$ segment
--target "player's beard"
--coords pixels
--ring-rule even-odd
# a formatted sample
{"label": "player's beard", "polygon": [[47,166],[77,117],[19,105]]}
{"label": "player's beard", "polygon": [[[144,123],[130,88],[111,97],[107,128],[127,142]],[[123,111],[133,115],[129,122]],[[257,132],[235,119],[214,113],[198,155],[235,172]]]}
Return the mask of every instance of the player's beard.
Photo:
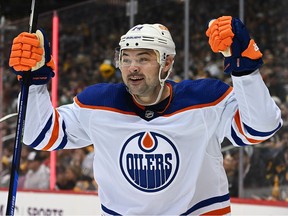
{"label": "player's beard", "polygon": [[[133,74],[135,75],[129,75],[126,80],[125,83],[130,93],[134,95],[138,100],[142,101],[143,98],[145,101],[145,103],[153,102],[157,97],[160,90],[160,84],[158,80],[158,79],[151,80],[151,81],[147,79],[148,78],[143,75],[137,75]],[[133,77],[141,78],[139,79],[133,80]],[[146,101],[145,99],[146,98],[150,101]]]}

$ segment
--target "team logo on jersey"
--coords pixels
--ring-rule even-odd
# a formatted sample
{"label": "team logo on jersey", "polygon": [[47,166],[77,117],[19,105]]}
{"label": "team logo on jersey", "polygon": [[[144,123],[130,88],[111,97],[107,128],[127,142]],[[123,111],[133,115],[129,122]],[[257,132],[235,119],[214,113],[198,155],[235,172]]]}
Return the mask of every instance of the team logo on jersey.
{"label": "team logo on jersey", "polygon": [[121,151],[120,158],[120,164],[121,170],[128,182],[138,189],[145,192],[155,192],[160,191],[167,187],[174,179],[178,171],[179,167],[179,157],[178,152],[175,146],[171,140],[161,134],[153,132],[139,132],[128,139],[125,143]]}

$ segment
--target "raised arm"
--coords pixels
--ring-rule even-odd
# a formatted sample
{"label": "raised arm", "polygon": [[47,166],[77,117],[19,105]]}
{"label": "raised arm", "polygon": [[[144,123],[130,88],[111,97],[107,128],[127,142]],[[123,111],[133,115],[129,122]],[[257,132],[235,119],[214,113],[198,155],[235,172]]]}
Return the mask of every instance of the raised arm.
{"label": "raised arm", "polygon": [[209,27],[205,34],[209,37],[209,43],[213,52],[220,52],[224,57],[224,72],[231,75],[233,86],[233,99],[231,99],[231,105],[227,103],[227,110],[232,110],[233,114],[233,118],[229,118],[230,112],[223,112],[223,119],[229,120],[222,122],[224,130],[221,133],[221,137],[226,136],[231,140],[233,144],[243,146],[243,145],[259,143],[273,136],[282,125],[281,112],[271,97],[269,92],[261,76],[259,69],[263,63],[262,58],[262,53],[255,42],[250,36],[244,24],[239,19],[228,16],[224,16],[217,19],[210,21]]}
{"label": "raised arm", "polygon": [[24,32],[17,36],[13,41],[9,63],[12,70],[17,76],[19,81],[22,82],[21,76],[28,71],[31,70],[29,82],[30,87],[26,115],[23,141],[26,145],[39,150],[45,150],[49,151],[66,148],[79,148],[91,144],[88,136],[79,123],[77,111],[80,111],[73,104],[64,106],[57,108],[53,108],[48,90],[46,85],[54,75],[54,63],[50,53],[50,48],[49,43],[43,31],[38,30],[35,34]]}

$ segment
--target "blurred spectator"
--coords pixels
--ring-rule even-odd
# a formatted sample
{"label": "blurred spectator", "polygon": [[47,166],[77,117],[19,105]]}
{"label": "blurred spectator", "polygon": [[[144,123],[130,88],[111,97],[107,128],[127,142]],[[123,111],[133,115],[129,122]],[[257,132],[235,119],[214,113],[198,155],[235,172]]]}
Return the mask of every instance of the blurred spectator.
{"label": "blurred spectator", "polygon": [[1,161],[2,165],[2,169],[0,173],[0,188],[8,188],[9,186],[10,179],[11,167],[13,151],[11,146],[7,145],[8,146],[4,145],[3,148]]}
{"label": "blurred spectator", "polygon": [[236,170],[238,169],[237,164],[237,163],[233,157],[229,152],[225,152],[223,156],[223,165],[227,175],[229,186],[229,192],[231,197],[238,197],[238,176]]}
{"label": "blurred spectator", "polygon": [[77,149],[73,150],[73,157],[71,158],[70,165],[72,166],[81,167],[82,164],[88,152],[87,148],[79,148],[81,149]]}
{"label": "blurred spectator", "polygon": [[3,155],[1,160],[2,166],[2,171],[0,173],[0,188],[7,188],[9,187],[11,168],[11,159],[12,159],[11,157],[7,157],[7,155]]}
{"label": "blurred spectator", "polygon": [[[265,164],[261,157],[261,155],[257,148],[245,147],[243,151],[243,172],[242,176],[243,180],[244,195],[251,197],[258,197],[258,189],[265,185]],[[239,149],[233,149],[228,153],[224,154],[224,167],[228,177],[229,187],[230,196],[237,197],[239,196],[239,190],[238,192],[239,182]]]}
{"label": "blurred spectator", "polygon": [[57,175],[56,185],[57,189],[62,190],[74,190],[75,187],[80,176],[81,170],[80,172],[80,167],[76,166],[70,166],[66,167],[61,167],[58,171],[62,172],[58,177]]}
{"label": "blurred spectator", "polygon": [[[255,38],[264,54],[264,64],[260,71],[281,109],[284,126],[274,138],[256,148],[250,157],[245,153],[245,160],[248,165],[244,165],[246,174],[244,185],[246,189],[254,187],[260,189],[265,187],[265,196],[257,192],[260,197],[268,197],[271,193],[276,180],[275,175],[279,175],[278,179],[280,191],[280,199],[284,200],[284,190],[288,195],[287,188],[287,156],[288,134],[287,130],[288,124],[288,106],[287,102],[288,80],[288,67],[286,59],[288,58],[287,15],[288,0],[279,0],[276,5],[274,0],[263,1],[259,0],[247,1],[245,9],[245,22]],[[112,5],[105,2],[105,13],[103,14],[103,6],[91,1],[88,4],[61,11],[61,23],[59,35],[59,85],[58,96],[60,105],[72,102],[74,96],[85,86],[98,82],[119,82],[119,70],[115,70],[113,62],[106,62],[105,59],[112,59],[114,49],[109,44],[118,45],[118,40],[123,31],[128,28],[129,22],[125,13],[125,7],[115,1]],[[199,12],[190,15],[190,27],[191,33],[190,37],[189,72],[189,79],[195,79],[209,77],[221,78],[230,85],[231,80],[221,72],[223,68],[222,59],[219,55],[211,53],[205,34],[207,20],[227,13],[233,16],[238,16],[239,10],[238,1],[223,0],[221,5],[216,1],[190,1],[191,10]],[[174,66],[173,79],[180,81],[183,77],[184,42],[183,26],[174,24],[183,22],[183,1],[170,0],[162,1],[147,0],[138,2],[140,9],[135,17],[135,23],[150,22],[165,23],[169,29],[170,24],[177,28],[170,28],[175,39],[177,51],[177,60]],[[64,167],[57,168],[57,187],[62,188],[74,188],[82,190],[92,188],[89,179],[93,174],[92,162],[93,158],[93,152],[84,152],[73,150],[57,151],[57,158]],[[15,77],[8,72],[8,63],[5,61],[3,76],[3,106],[3,115],[16,112],[16,102],[20,86]],[[224,164],[228,176],[232,196],[237,196],[238,182],[238,150],[224,155]],[[9,143],[9,148],[3,148],[1,161],[3,168],[0,174],[0,186],[8,187],[9,183],[12,149],[13,144]],[[2,122],[2,136],[11,135],[15,130],[15,122]],[[81,170],[76,180],[69,179],[65,167],[76,166]],[[25,159],[26,149],[21,153],[21,161],[20,170],[23,175],[27,172],[27,163]],[[5,39],[10,43],[9,37],[15,36],[15,32],[6,31]],[[49,32],[51,16],[47,16],[49,26],[40,26]],[[9,50],[5,51],[4,58],[8,56]],[[21,186],[22,177],[20,175],[19,184]],[[95,16],[96,12],[103,15]],[[21,21],[19,25],[18,31],[21,27]],[[90,186],[86,184],[87,179]]]}
{"label": "blurred spectator", "polygon": [[244,161],[243,168],[244,172],[243,175],[244,179],[243,180],[243,185],[245,190],[260,188],[265,186],[265,180],[264,182],[265,176],[265,163],[262,157],[260,149],[248,147],[243,151],[243,163]]}
{"label": "blurred spectator", "polygon": [[114,83],[120,82],[117,80],[116,73],[115,75],[116,70],[114,66],[112,65],[111,61],[106,59],[106,60],[102,61],[104,62],[99,66],[99,74],[97,74],[97,82]]}
{"label": "blurred spectator", "polygon": [[94,173],[93,172],[93,166],[94,154],[93,150],[94,149],[90,150],[91,151],[87,153],[89,154],[87,154],[82,162],[81,168],[82,172],[82,173],[84,176],[88,176],[92,178],[93,178]]}
{"label": "blurred spectator", "polygon": [[282,83],[281,85],[282,80],[278,77],[279,75],[275,72],[273,72],[268,75],[265,83],[266,83],[271,95],[274,96],[276,96],[280,98],[281,102],[286,102],[286,99],[287,93],[283,85]]}
{"label": "blurred spectator", "polygon": [[39,153],[41,152],[33,151],[29,153],[27,160],[27,166],[28,170],[25,176],[23,188],[26,189],[49,189],[50,183],[50,169],[42,162],[46,159]]}
{"label": "blurred spectator", "polygon": [[82,175],[77,182],[74,188],[74,191],[92,191],[96,192],[98,187],[96,182],[92,176],[92,178],[89,176]]}
{"label": "blurred spectator", "polygon": [[25,176],[28,170],[28,157],[31,150],[28,146],[22,145],[21,155],[20,160],[19,172],[18,183],[18,188],[24,188]]}

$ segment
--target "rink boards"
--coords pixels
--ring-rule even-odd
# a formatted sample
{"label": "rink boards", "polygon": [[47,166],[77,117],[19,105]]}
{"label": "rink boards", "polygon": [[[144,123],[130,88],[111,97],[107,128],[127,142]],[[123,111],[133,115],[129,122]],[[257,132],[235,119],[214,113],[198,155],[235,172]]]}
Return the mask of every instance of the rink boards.
{"label": "rink boards", "polygon": [[[17,191],[16,202],[15,215],[41,215],[45,216],[76,215],[100,215],[100,202],[97,194],[93,193],[55,192],[24,191]],[[260,201],[244,199],[238,199],[232,198],[232,215],[288,215],[288,202],[270,201]],[[8,194],[8,190],[0,190],[0,216],[5,215],[6,211],[6,206]]]}

